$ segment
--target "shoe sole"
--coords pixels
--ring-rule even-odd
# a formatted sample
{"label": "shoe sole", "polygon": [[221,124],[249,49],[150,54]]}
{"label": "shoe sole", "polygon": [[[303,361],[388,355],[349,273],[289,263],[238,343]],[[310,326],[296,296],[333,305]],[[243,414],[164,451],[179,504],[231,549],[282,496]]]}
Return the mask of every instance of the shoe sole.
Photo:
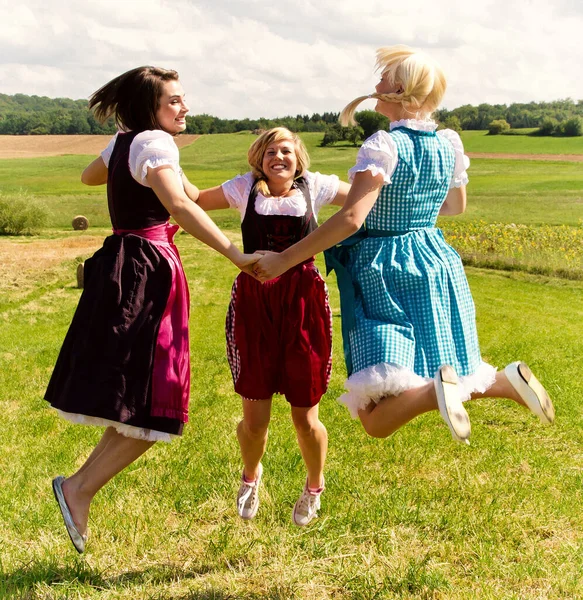
{"label": "shoe sole", "polygon": [[555,418],[555,413],[553,404],[546,390],[532,372],[526,363],[522,362],[516,362],[506,367],[504,371],[509,381],[531,412],[539,417],[540,421],[545,424],[551,424]]}
{"label": "shoe sole", "polygon": [[444,420],[448,426],[454,440],[464,443],[469,444],[469,439],[471,432],[471,427],[469,416],[462,403],[459,395],[458,378],[454,369],[447,365],[440,368],[434,381],[435,388],[439,410]]}

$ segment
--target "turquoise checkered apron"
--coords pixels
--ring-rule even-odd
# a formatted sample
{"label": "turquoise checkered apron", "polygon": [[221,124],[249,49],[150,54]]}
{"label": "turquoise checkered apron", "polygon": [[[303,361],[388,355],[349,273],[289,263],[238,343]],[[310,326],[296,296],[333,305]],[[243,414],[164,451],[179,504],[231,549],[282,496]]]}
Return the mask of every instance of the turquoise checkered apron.
{"label": "turquoise checkered apron", "polygon": [[326,251],[327,270],[336,270],[341,302],[343,342],[348,375],[384,362],[406,368],[423,377],[433,377],[440,366],[447,364],[452,365],[461,377],[474,374],[482,363],[475,324],[475,309],[461,260],[456,251],[446,243],[440,230],[435,227],[440,208],[448,192],[455,161],[454,151],[449,141],[435,134],[406,128],[396,128],[390,134],[398,149],[398,163],[390,184],[384,185],[361,230],[337,246]]}

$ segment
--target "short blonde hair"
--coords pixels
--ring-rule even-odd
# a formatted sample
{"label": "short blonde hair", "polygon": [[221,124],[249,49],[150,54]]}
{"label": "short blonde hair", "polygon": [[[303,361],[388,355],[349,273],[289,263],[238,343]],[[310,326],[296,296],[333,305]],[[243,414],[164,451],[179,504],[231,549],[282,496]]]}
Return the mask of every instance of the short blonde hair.
{"label": "short blonde hair", "polygon": [[340,116],[340,122],[344,125],[355,125],[354,114],[357,106],[364,100],[368,98],[374,98],[387,102],[400,103],[407,112],[414,116],[429,118],[439,105],[445,92],[447,85],[444,73],[437,63],[424,53],[404,45],[395,45],[379,48],[376,53],[376,61],[375,70],[380,70],[389,80],[401,89],[396,93],[384,94],[375,93],[357,98],[345,107]]}
{"label": "short blonde hair", "polygon": [[276,127],[262,133],[251,145],[248,152],[248,162],[251,168],[253,177],[258,181],[257,187],[260,192],[265,195],[269,194],[269,190],[266,182],[267,178],[263,170],[262,164],[265,153],[267,149],[271,144],[285,141],[289,141],[293,143],[297,162],[297,167],[294,179],[299,177],[310,167],[310,159],[307,151],[302,141],[298,135],[283,127]]}

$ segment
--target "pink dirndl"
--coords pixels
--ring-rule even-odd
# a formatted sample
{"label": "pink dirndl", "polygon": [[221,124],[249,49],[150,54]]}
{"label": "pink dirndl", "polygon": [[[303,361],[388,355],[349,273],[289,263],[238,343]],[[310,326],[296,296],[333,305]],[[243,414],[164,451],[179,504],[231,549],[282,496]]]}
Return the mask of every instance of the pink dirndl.
{"label": "pink dirndl", "polygon": [[157,338],[152,376],[152,399],[151,416],[178,419],[185,424],[188,420],[188,407],[190,391],[190,363],[188,326],[189,312],[189,290],[177,247],[173,242],[174,235],[179,229],[178,225],[164,224],[137,230],[113,230],[116,235],[134,234],[143,237],[151,242],[167,260],[172,272],[172,282],[165,310],[160,325]]}

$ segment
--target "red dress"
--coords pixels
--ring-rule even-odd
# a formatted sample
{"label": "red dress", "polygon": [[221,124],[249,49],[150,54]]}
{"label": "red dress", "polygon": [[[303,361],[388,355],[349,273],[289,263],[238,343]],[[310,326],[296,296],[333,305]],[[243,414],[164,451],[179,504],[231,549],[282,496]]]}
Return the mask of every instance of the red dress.
{"label": "red dress", "polygon": [[[327,389],[331,370],[332,325],[327,288],[312,258],[271,281],[263,284],[245,273],[239,274],[234,283],[226,322],[227,352],[236,392],[248,399],[268,399],[275,393],[282,393],[293,407],[310,407],[316,405]],[[282,251],[307,235],[317,227],[307,183],[300,177],[295,184],[305,197],[308,210],[303,217],[280,215],[260,215],[255,211],[256,184],[251,191],[242,225],[244,251],[251,253],[257,250]]]}

